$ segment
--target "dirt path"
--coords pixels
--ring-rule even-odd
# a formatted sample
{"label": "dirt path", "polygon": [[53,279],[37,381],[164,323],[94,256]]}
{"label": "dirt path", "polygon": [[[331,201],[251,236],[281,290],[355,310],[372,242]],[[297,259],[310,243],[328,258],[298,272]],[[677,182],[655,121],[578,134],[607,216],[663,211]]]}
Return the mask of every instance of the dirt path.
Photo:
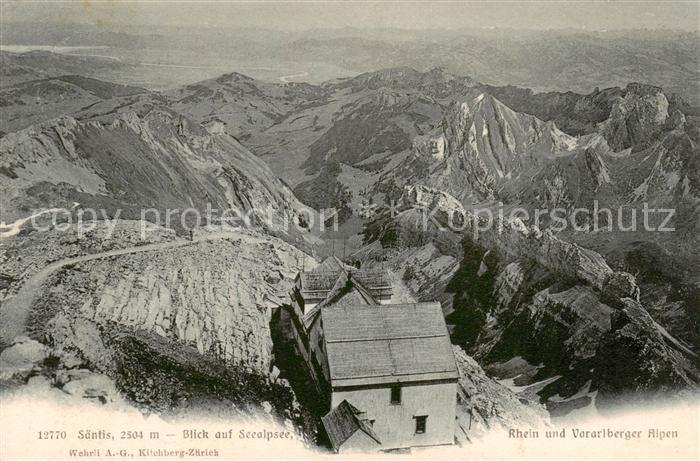
{"label": "dirt path", "polygon": [[68,265],[114,256],[175,248],[195,244],[199,242],[226,239],[237,236],[231,233],[219,233],[197,238],[193,241],[187,240],[170,241],[112,250],[105,252],[69,258],[51,263],[43,269],[32,276],[25,282],[15,296],[5,300],[0,309],[0,344],[10,344],[15,337],[24,333],[27,319],[34,301],[40,292],[48,277],[59,269]]}
{"label": "dirt path", "polygon": [[8,238],[18,234],[25,223],[35,218],[45,214],[63,212],[68,212],[80,205],[76,201],[70,210],[65,208],[53,208],[40,211],[24,218],[21,218],[12,223],[6,224],[4,221],[0,223],[0,238]]}
{"label": "dirt path", "polygon": [[390,269],[389,274],[392,283],[393,289],[393,293],[391,302],[399,304],[402,303],[413,303],[417,302],[415,298],[411,292],[401,279],[398,273]]}

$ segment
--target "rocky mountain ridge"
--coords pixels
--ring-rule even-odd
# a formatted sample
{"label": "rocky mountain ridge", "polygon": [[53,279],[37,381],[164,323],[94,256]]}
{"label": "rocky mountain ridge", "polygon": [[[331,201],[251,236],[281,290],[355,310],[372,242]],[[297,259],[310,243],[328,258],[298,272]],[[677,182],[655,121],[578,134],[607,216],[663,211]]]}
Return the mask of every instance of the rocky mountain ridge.
{"label": "rocky mountain ridge", "polygon": [[[279,218],[289,217],[293,221],[297,209],[303,208],[289,189],[272,174],[265,164],[230,136],[210,134],[203,128],[172,112],[152,110],[141,115],[133,111],[118,112],[108,120],[79,121],[67,116],[4,136],[0,141],[0,160],[3,179],[1,187],[3,195],[8,198],[3,215],[4,220],[10,221],[24,209],[63,206],[75,202],[89,208],[106,209],[110,217],[120,209],[122,218],[140,219],[142,211],[147,208],[163,212],[167,209],[183,210],[191,207],[204,213],[208,206],[215,210],[237,209],[242,213],[252,209],[262,218],[268,211]],[[172,226],[182,226],[181,219],[176,219]]]}
{"label": "rocky mountain ridge", "polygon": [[567,155],[576,147],[576,140],[560,131],[552,122],[543,122],[535,117],[514,112],[491,96],[483,93],[463,103],[452,103],[445,113],[441,127],[423,137],[414,139],[412,148],[413,154],[408,163],[402,163],[396,170],[385,173],[386,177],[403,179],[407,183],[422,183],[438,189],[445,190],[464,202],[477,203],[494,199],[500,184],[504,181],[516,180],[519,175],[527,176],[553,158]]}
{"label": "rocky mountain ridge", "polygon": [[[670,333],[663,326],[665,316],[653,317],[640,300],[644,299],[634,276],[626,272],[612,269],[600,254],[559,238],[550,231],[531,228],[519,220],[508,220],[490,229],[481,229],[477,235],[469,231],[477,220],[454,198],[442,191],[417,186],[406,190],[403,211],[393,219],[385,220],[369,238],[392,250],[376,254],[392,255],[391,263],[404,269],[405,282],[427,298],[441,297],[454,342],[462,346],[491,372],[504,379],[513,379],[523,392],[535,392],[553,414],[560,415],[591,404],[595,392],[595,405],[603,410],[625,399],[693,398],[700,378],[695,347]],[[449,231],[421,232],[420,221],[406,219],[417,211],[413,206],[441,208],[435,217],[444,223],[456,212],[466,214],[467,231],[448,239]],[[423,264],[417,256],[426,251],[431,263]],[[511,365],[523,359],[529,366],[517,368]],[[392,240],[402,242],[397,248],[391,246]]]}

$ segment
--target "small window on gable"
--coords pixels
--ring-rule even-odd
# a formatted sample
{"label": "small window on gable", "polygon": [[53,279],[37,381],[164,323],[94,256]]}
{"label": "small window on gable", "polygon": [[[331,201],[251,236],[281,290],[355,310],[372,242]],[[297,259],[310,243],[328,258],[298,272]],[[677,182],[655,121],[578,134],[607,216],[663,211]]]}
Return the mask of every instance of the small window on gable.
{"label": "small window on gable", "polygon": [[391,400],[390,398],[391,404],[392,404],[396,405],[401,404],[401,388],[399,385],[395,385],[391,387]]}
{"label": "small window on gable", "polygon": [[426,432],[427,422],[427,416],[415,416],[415,433],[418,434],[422,434]]}

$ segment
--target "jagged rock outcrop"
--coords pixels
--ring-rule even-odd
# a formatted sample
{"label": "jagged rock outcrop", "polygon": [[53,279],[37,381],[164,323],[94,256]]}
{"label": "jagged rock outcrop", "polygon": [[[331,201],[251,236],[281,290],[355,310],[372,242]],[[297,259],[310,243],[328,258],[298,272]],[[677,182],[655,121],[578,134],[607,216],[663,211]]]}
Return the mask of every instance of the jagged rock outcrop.
{"label": "jagged rock outcrop", "polygon": [[[543,364],[537,373],[524,380],[525,384],[549,378],[554,379],[537,392],[544,403],[551,398],[554,408],[560,399],[576,395],[586,389],[599,391],[596,406],[605,408],[625,394],[644,393],[655,388],[657,396],[666,397],[694,391],[700,382],[697,366],[697,356],[687,345],[672,336],[656,323],[638,301],[640,291],[635,279],[630,273],[613,271],[600,256],[588,249],[583,253],[592,257],[582,257],[576,246],[544,244],[544,248],[568,249],[568,251],[545,252],[549,257],[538,257],[537,240],[532,241],[531,251],[509,252],[498,251],[501,244],[484,247],[481,242],[465,240],[465,260],[449,287],[455,294],[453,303],[455,336],[470,347],[469,351],[484,363],[503,363],[514,357],[522,357],[529,362]],[[478,259],[479,263],[466,263],[467,258]],[[510,234],[504,233],[498,236],[507,240]],[[588,264],[595,260],[602,264]],[[672,384],[663,385],[666,379]]]}
{"label": "jagged rock outcrop", "polygon": [[[500,220],[496,215],[490,220],[466,211],[459,201],[445,192],[423,186],[406,188],[402,201],[406,206],[426,208],[431,212],[436,209],[442,212],[432,214],[437,218],[443,218],[443,223],[447,224],[446,218],[449,218],[462,229],[462,222],[465,233],[476,237],[476,241],[485,248],[500,253],[501,259],[510,261],[516,259],[534,260],[546,268],[563,276],[580,280],[601,290],[614,272],[600,254],[556,237],[550,230],[541,231],[536,228],[529,227],[517,218]],[[613,279],[622,283],[623,275]],[[462,216],[458,220],[455,215]],[[627,289],[634,290],[631,285]]]}
{"label": "jagged rock outcrop", "polygon": [[[611,328],[601,339],[596,355],[601,359],[592,383],[599,389],[598,398],[602,407],[607,403],[616,404],[616,399],[622,397],[626,403],[648,401],[654,398],[696,398],[698,393],[697,384],[700,380],[700,374],[697,368],[698,356],[685,345],[673,337],[651,317],[647,311],[636,301],[626,298],[621,301],[621,308],[611,313]],[[632,381],[635,388],[629,387]]]}
{"label": "jagged rock outcrop", "polygon": [[535,228],[530,228],[517,219],[504,221],[500,227],[479,233],[478,242],[486,248],[501,252],[504,260],[521,259],[532,259],[544,267],[564,277],[576,279],[600,289],[613,271],[607,264],[600,254],[577,245],[557,238],[550,230],[540,231]]}
{"label": "jagged rock outcrop", "polygon": [[664,127],[669,116],[669,102],[661,88],[637,83],[629,83],[625,90],[625,96],[618,99],[613,105],[609,117],[601,126],[601,130],[613,150],[618,151],[636,146],[643,146],[649,141],[655,139]]}
{"label": "jagged rock outcrop", "polygon": [[488,377],[479,364],[470,357],[458,346],[454,346],[455,357],[459,373],[458,390],[457,421],[457,440],[478,438],[491,429],[532,428],[542,428],[549,426],[549,417],[544,407],[536,403],[523,402],[508,388]]}
{"label": "jagged rock outcrop", "polygon": [[448,192],[463,201],[477,201],[495,199],[499,185],[505,180],[509,180],[536,168],[548,160],[561,155],[566,155],[576,147],[576,140],[562,132],[551,122],[544,122],[533,116],[513,111],[489,94],[482,93],[464,102],[453,102],[445,112],[442,125],[425,137],[415,139],[413,143],[413,155],[410,166],[400,166],[393,175],[418,182]]}
{"label": "jagged rock outcrop", "polygon": [[30,325],[36,337],[46,336],[56,347],[77,350],[100,370],[113,371],[112,352],[103,337],[103,331],[112,325],[150,332],[173,341],[192,345],[202,354],[209,354],[236,365],[264,374],[269,373],[272,347],[269,331],[270,310],[274,299],[284,299],[291,288],[294,274],[305,255],[280,240],[252,233],[240,233],[228,239],[194,241],[187,245],[82,262],[60,271],[53,277],[47,291],[34,307]]}
{"label": "jagged rock outcrop", "polygon": [[601,300],[613,306],[618,306],[624,298],[629,298],[638,302],[640,295],[640,290],[636,283],[636,279],[630,274],[626,272],[616,272],[609,275],[602,288]]}
{"label": "jagged rock outcrop", "polygon": [[[605,344],[612,340],[624,343],[614,324],[618,311],[631,303],[637,303],[639,318],[652,319],[639,303],[640,290],[635,277],[629,273],[613,269],[600,254],[554,235],[551,231],[530,227],[518,219],[496,219],[489,227],[484,217],[466,213],[459,267],[451,273],[451,280],[446,284],[437,276],[431,279],[428,272],[417,269],[411,259],[454,234],[448,230],[425,234],[422,239],[401,238],[401,243],[413,245],[417,249],[399,249],[394,263],[398,268],[407,263],[412,268],[408,285],[421,287],[433,285],[442,287],[443,294],[430,292],[431,296],[441,296],[454,341],[483,364],[502,364],[516,358],[534,364],[532,373],[518,377],[521,386],[543,381],[533,392],[561,415],[586,402],[580,397],[575,405],[559,405],[564,400],[597,391],[607,397],[596,401],[596,405],[608,405],[623,392],[642,392],[646,385],[637,381],[632,370],[617,382],[618,389],[601,387],[594,378],[600,370],[611,365]],[[677,374],[686,377],[676,388],[666,387],[667,392],[696,388],[698,381],[693,350],[656,325],[656,334],[645,335],[641,326],[635,329],[648,343],[638,347],[662,352],[646,354],[626,362],[634,368],[683,370]],[[385,218],[379,232],[370,225],[371,235],[383,244],[383,231],[392,236],[408,236],[422,225],[416,208],[437,207],[435,226],[444,225],[451,213],[464,211],[444,192],[420,186],[406,189],[402,202],[407,207],[392,219]],[[666,353],[663,342],[676,344],[677,353]],[[626,346],[619,349],[631,355],[635,346]]]}

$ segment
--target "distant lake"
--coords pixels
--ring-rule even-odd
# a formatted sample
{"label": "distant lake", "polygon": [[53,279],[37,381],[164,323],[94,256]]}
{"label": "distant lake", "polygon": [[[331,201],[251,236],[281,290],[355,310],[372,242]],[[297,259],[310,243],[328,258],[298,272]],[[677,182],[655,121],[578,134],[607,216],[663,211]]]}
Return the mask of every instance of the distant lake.
{"label": "distant lake", "polygon": [[318,61],[285,61],[260,58],[232,59],[224,52],[217,50],[179,50],[170,48],[146,47],[136,50],[112,46],[15,45],[6,45],[2,44],[0,51],[23,53],[35,51],[50,52],[71,56],[92,57],[111,60],[123,64],[123,68],[116,67],[107,71],[102,70],[78,69],[74,72],[98,79],[147,88],[153,90],[165,90],[191,83],[213,78],[229,72],[239,72],[256,79],[278,83],[304,82],[317,83],[332,79],[351,76],[357,74],[334,64]]}

